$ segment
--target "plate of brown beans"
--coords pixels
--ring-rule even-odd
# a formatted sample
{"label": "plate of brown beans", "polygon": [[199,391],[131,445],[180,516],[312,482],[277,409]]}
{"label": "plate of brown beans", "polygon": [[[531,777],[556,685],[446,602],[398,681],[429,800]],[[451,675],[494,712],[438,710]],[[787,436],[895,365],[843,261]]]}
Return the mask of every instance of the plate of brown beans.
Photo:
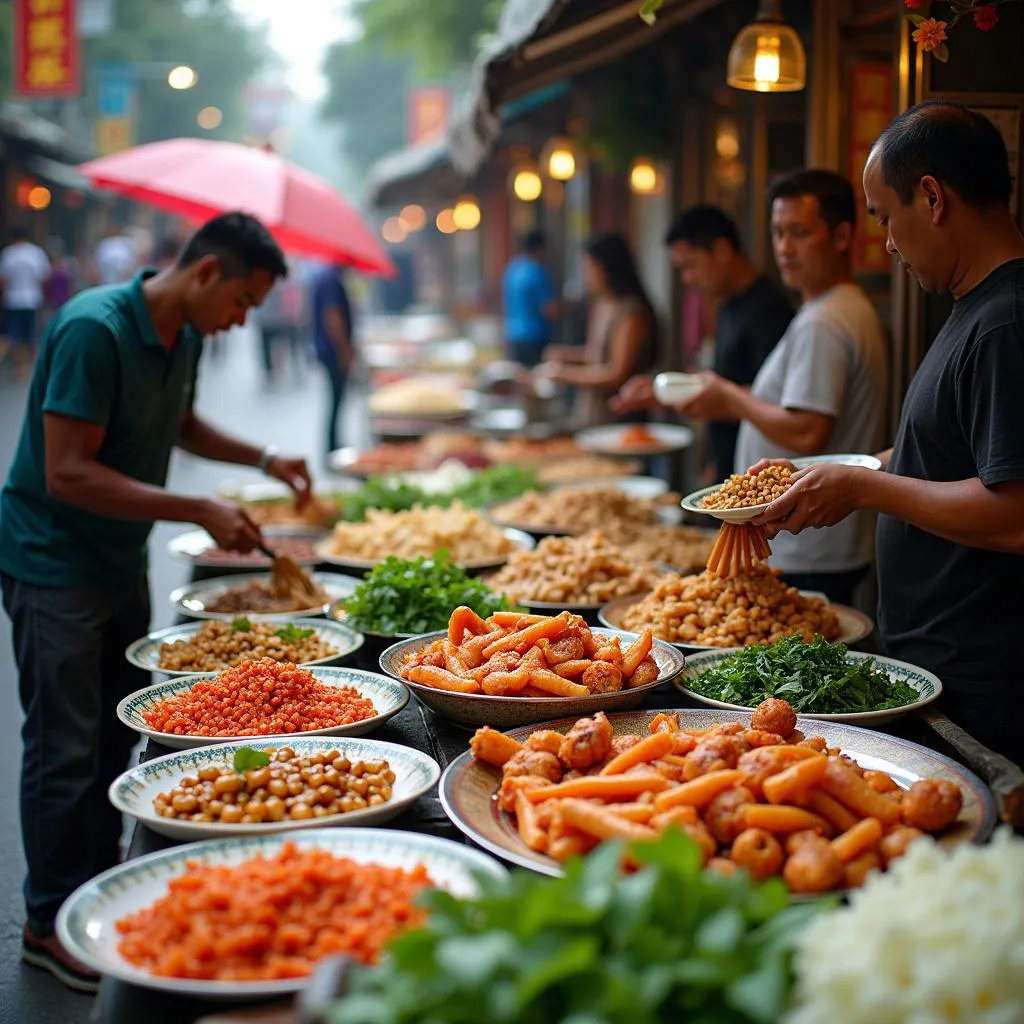
{"label": "plate of brown beans", "polygon": [[[365,738],[290,737],[287,741],[252,739],[181,751],[144,762],[121,775],[110,787],[109,799],[118,810],[163,835],[176,840],[188,841],[206,838],[258,834],[326,826],[368,826],[387,822],[436,785],[441,767],[426,754],[406,746]],[[237,772],[234,767],[235,754],[243,746],[268,755],[268,763]]]}

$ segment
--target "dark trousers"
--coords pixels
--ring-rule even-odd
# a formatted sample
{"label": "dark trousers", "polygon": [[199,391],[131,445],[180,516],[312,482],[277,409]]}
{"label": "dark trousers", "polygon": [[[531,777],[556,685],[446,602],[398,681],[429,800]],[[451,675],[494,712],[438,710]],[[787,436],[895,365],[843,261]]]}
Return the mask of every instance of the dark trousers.
{"label": "dark trousers", "polygon": [[803,591],[819,592],[825,594],[831,603],[849,606],[853,604],[853,599],[857,588],[867,576],[868,567],[837,573],[803,573],[783,574],[783,578],[786,583]]}
{"label": "dark trousers", "polygon": [[343,402],[345,396],[348,378],[347,372],[339,363],[337,359],[320,359],[327,375],[329,384],[329,393],[326,428],[326,454],[341,448],[340,424]]}
{"label": "dark trousers", "polygon": [[83,882],[118,863],[122,820],[107,798],[108,785],[126,768],[137,735],[118,721],[115,707],[124,696],[151,683],[150,674],[126,663],[125,646],[148,631],[150,606],[147,580],[126,588],[58,588],[34,586],[0,574],[4,608],[11,619],[14,651],[19,673],[19,694],[25,717],[22,730],[21,821],[27,869],[24,891],[29,926],[39,935],[50,935],[59,906]]}
{"label": "dark trousers", "polygon": [[542,362],[544,350],[549,346],[549,341],[508,341],[507,345],[509,358],[513,361],[521,364],[529,368],[534,368]]}

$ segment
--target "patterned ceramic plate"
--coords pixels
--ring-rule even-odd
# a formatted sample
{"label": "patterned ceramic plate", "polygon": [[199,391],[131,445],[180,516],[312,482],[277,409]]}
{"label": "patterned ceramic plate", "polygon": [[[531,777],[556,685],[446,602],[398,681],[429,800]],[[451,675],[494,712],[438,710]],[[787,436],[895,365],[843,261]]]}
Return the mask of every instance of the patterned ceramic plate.
{"label": "patterned ceramic plate", "polygon": [[654,443],[642,445],[623,444],[624,436],[636,425],[626,424],[615,424],[584,429],[575,435],[576,440],[584,451],[604,455],[642,457],[651,457],[685,449],[693,445],[694,437],[693,431],[686,427],[672,424],[648,423],[643,425],[648,433],[656,439]]}
{"label": "patterned ceramic plate", "polygon": [[[220,551],[212,536],[203,529],[196,529],[174,536],[168,543],[167,552],[177,558],[205,568],[252,569],[271,566],[271,560],[257,550],[244,555]],[[326,534],[326,527],[307,527],[267,526],[261,531],[269,548],[281,547],[282,551],[304,566],[314,565],[317,561],[314,550],[316,542]]]}
{"label": "patterned ceramic plate", "polygon": [[[350,686],[372,701],[377,714],[370,718],[350,724],[291,735],[310,736],[361,736],[373,731],[404,708],[410,696],[403,683],[378,674],[355,669],[336,667],[317,667],[310,670],[317,680],[328,686]],[[146,723],[143,714],[153,706],[169,698],[189,690],[197,682],[215,677],[217,672],[176,677],[171,680],[142,689],[124,698],[117,706],[117,717],[131,729],[170,748],[181,750],[224,743],[237,737],[185,735],[157,732]],[[261,740],[275,739],[280,743],[284,738],[260,736]]]}
{"label": "patterned ceramic plate", "polygon": [[347,738],[336,743],[323,739],[292,737],[286,743],[299,756],[309,756],[335,749],[352,761],[385,759],[396,776],[391,799],[384,804],[343,814],[298,821],[232,824],[190,821],[162,817],[154,810],[153,801],[158,794],[168,792],[186,776],[194,776],[204,766],[230,766],[235,753],[241,746],[261,750],[280,747],[282,742],[263,739],[240,740],[167,755],[147,761],[122,774],[111,786],[108,793],[111,803],[122,813],[133,817],[154,831],[179,841],[279,832],[311,828],[378,825],[390,820],[434,786],[440,775],[440,767],[432,758],[408,746],[369,739]]}
{"label": "patterned ceramic plate", "polygon": [[[418,683],[402,681],[417,697],[422,704],[457,724],[469,727],[489,725],[495,728],[509,728],[545,720],[553,715],[589,715],[599,711],[615,711],[635,708],[653,690],[676,677],[684,668],[684,656],[670,645],[655,640],[652,652],[659,669],[659,677],[650,684],[608,693],[594,694],[584,697],[505,697],[444,691]],[[427,646],[436,639],[447,635],[444,630],[393,644],[380,655],[381,669],[397,680],[401,680],[400,669],[409,655]],[[594,632],[600,635],[619,635],[626,643],[636,636],[622,631],[597,628]]]}
{"label": "patterned ceramic plate", "polygon": [[[886,657],[856,652],[847,652],[847,663],[856,665],[872,658],[876,667],[895,679],[905,682],[919,694],[919,699],[912,703],[892,709],[867,712],[855,712],[840,714],[805,714],[800,717],[822,721],[838,722],[869,727],[878,727],[907,713],[921,708],[935,700],[942,691],[942,683],[935,675],[914,665]],[[684,672],[675,681],[676,688],[696,702],[715,708],[736,711],[752,709],[746,707],[716,700],[702,695],[688,688],[687,681],[695,678],[705,670],[721,664],[734,656],[735,650],[705,652],[688,657]]]}
{"label": "patterned ceramic plate", "polygon": [[[869,636],[873,630],[874,624],[870,618],[859,611],[848,606],[829,603],[831,610],[835,612],[838,619],[840,632],[836,642],[850,644],[858,642]],[[598,616],[600,623],[611,628],[621,628],[626,612],[647,595],[641,595],[616,599],[602,606]],[[721,652],[723,648],[681,643],[671,645],[685,652],[688,658],[693,654],[706,651]],[[801,592],[805,597],[820,596],[824,599],[824,595],[813,595],[807,592]]]}
{"label": "patterned ceramic plate", "polygon": [[[335,553],[331,547],[331,538],[327,537],[319,542],[316,548],[317,561],[354,571],[367,572],[373,569],[381,560],[364,560],[354,559]],[[457,563],[462,569],[469,571],[480,571],[500,568],[508,560],[508,554],[464,561]],[[523,551],[532,550],[536,545],[536,541],[528,534],[518,529],[503,529],[504,536],[515,544],[517,550]]]}
{"label": "patterned ceramic plate", "polygon": [[195,619],[217,619],[228,622],[242,614],[255,621],[269,618],[290,620],[323,614],[329,605],[352,594],[359,582],[358,578],[332,573],[313,573],[310,578],[327,593],[329,599],[323,606],[317,605],[291,612],[262,613],[248,612],[218,612],[206,610],[227,591],[258,581],[269,585],[271,578],[270,572],[264,572],[212,578],[195,582],[179,588],[171,593],[170,602],[175,611],[183,616]]}
{"label": "patterned ceramic plate", "polygon": [[[195,672],[160,668],[161,649],[163,645],[189,640],[199,632],[203,624],[196,622],[171,627],[151,633],[130,645],[126,650],[126,658],[132,664],[144,670],[171,676],[191,675]],[[334,648],[335,653],[326,657],[301,663],[305,666],[331,664],[342,660],[359,649],[363,643],[363,635],[340,623],[321,619],[295,619],[291,620],[280,618],[279,622],[284,625],[313,630],[320,641]],[[274,619],[266,619],[265,622],[274,622]]]}
{"label": "patterned ceramic plate", "polygon": [[[830,745],[839,746],[865,769],[886,771],[904,788],[923,778],[947,779],[961,786],[964,804],[958,822],[938,840],[944,846],[983,841],[990,835],[998,818],[990,792],[979,778],[958,763],[923,746],[878,732],[833,722],[805,723],[805,733],[824,736]],[[546,855],[532,851],[522,842],[515,827],[514,818],[500,810],[495,799],[501,779],[500,770],[475,761],[468,751],[448,765],[439,785],[440,800],[449,819],[477,845],[511,863],[553,876],[563,873],[560,864]],[[719,722],[734,721],[749,723],[750,713],[700,709],[679,711],[684,728],[706,728]],[[616,735],[648,734],[650,722],[657,710],[608,715]],[[577,719],[567,718],[509,731],[509,735],[523,741],[534,729],[548,728],[567,733]]]}
{"label": "patterned ceramic plate", "polygon": [[408,869],[423,865],[438,886],[460,897],[472,897],[479,891],[476,876],[504,877],[505,869],[491,858],[459,843],[431,836],[392,830],[328,828],[309,831],[208,841],[176,847],[125,862],[85,883],[62,905],[57,921],[57,932],[68,951],[102,974],[153,990],[208,999],[242,999],[288,995],[302,988],[306,978],[243,982],[157,977],[127,961],[118,952],[117,920],[151,905],[166,894],[169,881],[186,873],[188,860],[208,865],[236,865],[258,856],[274,856],[287,841],[303,849],[319,849],[360,862]]}

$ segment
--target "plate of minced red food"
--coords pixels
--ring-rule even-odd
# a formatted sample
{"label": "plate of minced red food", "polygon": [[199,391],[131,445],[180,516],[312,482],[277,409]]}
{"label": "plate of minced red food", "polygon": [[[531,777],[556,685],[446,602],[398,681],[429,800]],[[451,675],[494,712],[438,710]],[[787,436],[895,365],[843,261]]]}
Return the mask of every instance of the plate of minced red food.
{"label": "plate of minced red food", "polygon": [[342,954],[367,964],[376,962],[389,939],[426,921],[427,911],[416,902],[423,891],[438,887],[458,897],[475,897],[479,891],[475,875],[502,877],[506,870],[490,857],[451,840],[393,830],[327,828],[308,832],[214,840],[176,847],[128,861],[85,883],[61,906],[56,929],[68,952],[100,973],[146,988],[195,997],[238,999],[285,996],[300,989],[321,958]]}
{"label": "plate of minced red food", "polygon": [[264,739],[298,735],[323,736],[360,736],[371,732],[405,707],[410,695],[402,683],[379,674],[355,669],[320,666],[309,669],[267,658],[244,662],[222,672],[184,676],[137,691],[119,702],[117,717],[132,730],[176,750],[221,743],[231,739],[249,737]]}

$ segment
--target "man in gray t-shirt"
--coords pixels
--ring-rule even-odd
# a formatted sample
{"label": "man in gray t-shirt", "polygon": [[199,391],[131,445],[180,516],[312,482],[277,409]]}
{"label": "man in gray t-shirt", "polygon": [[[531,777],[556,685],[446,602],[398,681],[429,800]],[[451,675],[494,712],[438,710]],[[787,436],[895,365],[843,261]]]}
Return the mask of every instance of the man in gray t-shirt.
{"label": "man in gray t-shirt", "polygon": [[[706,388],[680,410],[691,417],[740,420],[735,471],[742,473],[763,458],[790,458],[825,453],[873,453],[884,447],[887,388],[887,363],[883,326],[864,292],[851,280],[850,251],[857,208],[849,181],[829,171],[798,171],[778,181],[772,188],[772,236],[775,255],[784,284],[800,292],[802,307],[762,367],[749,391],[709,373]],[[794,535],[781,534],[772,541],[772,565],[780,568],[788,581],[804,589],[820,590],[837,603],[848,603],[873,558],[873,521],[860,513],[831,528]]]}

